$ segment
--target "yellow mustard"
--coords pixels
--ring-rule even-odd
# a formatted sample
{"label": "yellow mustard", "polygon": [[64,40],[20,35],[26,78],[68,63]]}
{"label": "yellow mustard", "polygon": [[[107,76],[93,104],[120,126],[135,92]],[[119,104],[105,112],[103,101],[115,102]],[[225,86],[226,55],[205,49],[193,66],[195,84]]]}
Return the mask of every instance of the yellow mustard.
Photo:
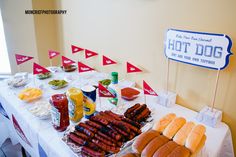
{"label": "yellow mustard", "polygon": [[77,122],[81,120],[83,116],[83,94],[81,90],[77,88],[70,88],[66,93],[67,97],[69,101],[69,106],[68,104],[69,110],[69,114],[70,120],[75,121],[73,122]]}
{"label": "yellow mustard", "polygon": [[84,110],[85,118],[89,118],[94,115],[96,109],[96,105],[95,102],[93,102],[89,97],[88,99],[85,95],[84,100]]}

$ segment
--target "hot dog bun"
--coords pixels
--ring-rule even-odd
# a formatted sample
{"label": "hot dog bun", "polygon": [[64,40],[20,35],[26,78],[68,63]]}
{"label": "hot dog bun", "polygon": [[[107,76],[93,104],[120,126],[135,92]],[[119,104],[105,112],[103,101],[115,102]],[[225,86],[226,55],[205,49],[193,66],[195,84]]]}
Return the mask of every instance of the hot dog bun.
{"label": "hot dog bun", "polygon": [[167,156],[170,157],[189,157],[190,155],[190,150],[183,146],[178,146]]}
{"label": "hot dog bun", "polygon": [[193,122],[187,122],[176,134],[173,139],[173,142],[174,140],[177,144],[181,145],[184,145],[187,138],[187,137],[195,125]]}
{"label": "hot dog bun", "polygon": [[154,139],[150,141],[144,149],[141,154],[142,157],[152,157],[156,150],[160,148],[162,145],[166,144],[169,140],[169,139],[162,135],[155,137]]}
{"label": "hot dog bun", "polygon": [[172,120],[176,118],[176,115],[173,113],[169,113],[171,114],[168,114],[155,123],[153,127],[153,130],[155,130],[162,133],[166,127],[170,124]]}
{"label": "hot dog bun", "polygon": [[177,132],[186,122],[186,120],[182,117],[178,117],[174,119],[165,129],[163,133],[163,135],[164,135],[170,139],[174,136]]}
{"label": "hot dog bun", "polygon": [[190,150],[193,154],[196,150],[201,141],[201,140],[204,135],[206,130],[205,126],[198,124],[200,125],[196,125],[192,130],[188,136],[186,140],[186,142],[185,146],[189,149],[190,149]]}
{"label": "hot dog bun", "polygon": [[142,151],[149,142],[155,137],[159,136],[160,134],[160,133],[154,130],[149,130],[151,131],[148,131],[144,133],[140,134],[134,142],[132,146],[132,150],[136,153],[141,154]]}
{"label": "hot dog bun", "polygon": [[162,146],[154,153],[153,157],[166,157],[179,145],[173,141],[169,141],[169,142]]}
{"label": "hot dog bun", "polygon": [[203,135],[201,140],[197,147],[197,149],[193,152],[191,153],[191,157],[197,157],[199,152],[199,150],[200,152],[202,148],[205,144],[206,140],[206,135]]}

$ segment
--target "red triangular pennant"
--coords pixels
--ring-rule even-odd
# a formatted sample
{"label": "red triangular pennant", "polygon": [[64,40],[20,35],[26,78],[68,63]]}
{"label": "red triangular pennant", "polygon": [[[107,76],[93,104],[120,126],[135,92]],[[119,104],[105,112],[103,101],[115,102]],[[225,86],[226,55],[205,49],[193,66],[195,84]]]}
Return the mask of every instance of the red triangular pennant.
{"label": "red triangular pennant", "polygon": [[158,96],[158,94],[146,83],[143,79],[143,90],[145,95],[149,95]]}
{"label": "red triangular pennant", "polygon": [[86,59],[94,56],[98,55],[98,53],[85,49],[85,57]]}
{"label": "red triangular pennant", "polygon": [[127,63],[127,73],[140,72],[142,72],[142,70],[137,67],[133,65],[128,62]]}
{"label": "red triangular pennant", "polygon": [[105,56],[103,56],[103,66],[107,65],[116,64],[118,63]]}
{"label": "red triangular pennant", "polygon": [[31,143],[29,141],[25,135],[19,124],[14,116],[15,115],[12,115],[12,119],[13,125],[17,133],[23,141],[27,143],[28,145],[32,147]]}
{"label": "red triangular pennant", "polygon": [[50,50],[49,49],[48,54],[50,59],[51,59],[59,55],[60,53],[56,51]]}
{"label": "red triangular pennant", "polygon": [[34,76],[36,74],[41,74],[50,72],[50,71],[40,65],[36,63],[34,63],[33,66],[33,72]]}
{"label": "red triangular pennant", "polygon": [[85,49],[75,46],[76,45],[71,45],[72,52],[73,54],[84,50]]}
{"label": "red triangular pennant", "polygon": [[62,56],[61,60],[62,58],[62,65],[65,66],[70,65],[75,63],[76,62],[64,56]]}
{"label": "red triangular pennant", "polygon": [[16,61],[17,65],[19,65],[29,60],[33,59],[33,57],[23,55],[17,54],[15,54]]}
{"label": "red triangular pennant", "polygon": [[115,98],[115,95],[110,92],[109,90],[99,83],[98,87],[99,91],[99,97],[110,97]]}
{"label": "red triangular pennant", "polygon": [[84,72],[90,71],[94,70],[94,69],[86,65],[81,62],[78,62],[78,69],[79,73]]}

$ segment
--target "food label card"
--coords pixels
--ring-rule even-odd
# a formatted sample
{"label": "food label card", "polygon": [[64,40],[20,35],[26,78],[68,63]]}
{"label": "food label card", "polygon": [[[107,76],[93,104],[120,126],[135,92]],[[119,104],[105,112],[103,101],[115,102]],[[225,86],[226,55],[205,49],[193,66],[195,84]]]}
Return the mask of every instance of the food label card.
{"label": "food label card", "polygon": [[214,69],[218,70],[224,69],[228,64],[230,55],[232,55],[231,49],[232,45],[232,42],[228,35],[221,34],[217,34],[201,32],[195,32],[183,30],[169,29],[166,34],[165,47],[165,55],[170,59],[181,62],[189,64],[206,68]]}

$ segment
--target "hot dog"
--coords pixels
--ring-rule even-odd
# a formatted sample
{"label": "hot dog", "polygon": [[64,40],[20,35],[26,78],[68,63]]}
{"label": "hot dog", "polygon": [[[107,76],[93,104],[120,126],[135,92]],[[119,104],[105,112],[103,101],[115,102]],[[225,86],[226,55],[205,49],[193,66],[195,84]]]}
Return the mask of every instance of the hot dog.
{"label": "hot dog", "polygon": [[69,134],[69,139],[71,140],[78,145],[81,146],[85,145],[87,143],[86,140],[83,139],[72,133]]}
{"label": "hot dog", "polygon": [[94,136],[94,133],[88,129],[79,125],[75,126],[75,129],[86,134],[87,136],[92,137]]}
{"label": "hot dog", "polygon": [[108,134],[109,135],[113,138],[117,140],[120,140],[122,137],[120,133],[119,135],[119,133],[112,130],[111,130],[107,132]]}
{"label": "hot dog", "polygon": [[122,118],[122,122],[123,121],[132,125],[138,128],[138,129],[141,128],[141,125],[138,123],[128,118]]}
{"label": "hot dog", "polygon": [[126,138],[130,137],[128,136],[130,135],[126,132],[122,130],[116,126],[111,124],[109,124],[108,127],[115,131],[116,131],[122,135]]}
{"label": "hot dog", "polygon": [[104,157],[105,156],[105,152],[103,151],[98,152],[100,151],[96,151],[88,147],[84,146],[83,146],[81,150],[81,151],[90,156],[95,157]]}
{"label": "hot dog", "polygon": [[118,146],[120,147],[122,144],[120,141],[117,141],[112,138],[109,136],[99,131],[98,132],[97,131],[98,135],[105,139],[114,143]]}
{"label": "hot dog", "polygon": [[76,131],[72,132],[81,138],[85,140],[89,140],[90,139],[87,135],[83,133],[78,131]]}
{"label": "hot dog", "polygon": [[120,121],[113,120],[111,123],[113,125],[114,125],[120,129],[128,133],[130,132],[130,128],[124,123]]}
{"label": "hot dog", "polygon": [[130,131],[131,130],[139,134],[142,132],[137,128],[136,127],[131,125],[128,123],[121,121],[114,121],[116,120],[112,121],[112,124],[117,125],[117,126],[125,128],[127,131],[125,131],[129,133]]}
{"label": "hot dog", "polygon": [[95,115],[97,116],[93,116],[89,119],[92,121],[100,123],[106,126],[106,124],[107,126],[109,122],[103,118],[99,117],[101,116]]}
{"label": "hot dog", "polygon": [[142,111],[144,112],[142,112],[134,118],[136,119],[136,120],[140,122],[146,119],[150,113],[150,110],[147,108]]}
{"label": "hot dog", "polygon": [[100,151],[102,150],[98,147],[96,146],[98,145],[96,145],[90,141],[90,142],[87,143],[89,144],[84,145],[96,151]]}
{"label": "hot dog", "polygon": [[112,122],[110,121],[115,120],[111,117],[110,117],[104,113],[99,113],[99,117],[103,119],[109,121],[107,122]]}
{"label": "hot dog", "polygon": [[98,114],[106,117],[108,117],[110,119],[115,120],[114,117],[113,117],[102,111]]}
{"label": "hot dog", "polygon": [[133,106],[127,109],[125,113],[124,112],[125,117],[130,117],[130,114],[141,105],[138,103]]}
{"label": "hot dog", "polygon": [[116,140],[120,140],[122,137],[118,132],[111,129],[107,127],[102,127],[104,128],[100,129],[101,132],[110,136]]}
{"label": "hot dog", "polygon": [[116,146],[116,144],[111,141],[107,140],[106,139],[102,137],[97,134],[96,133],[94,137],[98,140],[99,140],[104,143],[111,146]]}
{"label": "hot dog", "polygon": [[119,115],[111,111],[105,111],[105,113],[109,115],[115,119],[116,120],[122,121],[121,120],[123,116],[121,115]]}
{"label": "hot dog", "polygon": [[89,155],[85,152],[82,152],[81,150],[81,157],[92,157]]}
{"label": "hot dog", "polygon": [[91,141],[103,150],[107,152],[116,153],[117,153],[121,150],[117,147],[107,145],[99,140],[95,139],[91,139],[93,140]]}
{"label": "hot dog", "polygon": [[97,131],[97,129],[93,127],[81,122],[81,123],[78,124],[78,125],[91,131],[94,133],[98,132]]}
{"label": "hot dog", "polygon": [[150,109],[144,116],[142,120],[142,121],[146,120],[150,115],[151,113]]}
{"label": "hot dog", "polygon": [[147,108],[146,104],[144,104],[140,106],[131,113],[132,118],[133,117],[139,115],[143,110]]}
{"label": "hot dog", "polygon": [[90,121],[85,121],[85,125],[86,124],[97,129],[101,129],[103,126],[95,122],[88,120]]}
{"label": "hot dog", "polygon": [[132,140],[136,135],[137,134],[131,131],[129,135],[129,140]]}

